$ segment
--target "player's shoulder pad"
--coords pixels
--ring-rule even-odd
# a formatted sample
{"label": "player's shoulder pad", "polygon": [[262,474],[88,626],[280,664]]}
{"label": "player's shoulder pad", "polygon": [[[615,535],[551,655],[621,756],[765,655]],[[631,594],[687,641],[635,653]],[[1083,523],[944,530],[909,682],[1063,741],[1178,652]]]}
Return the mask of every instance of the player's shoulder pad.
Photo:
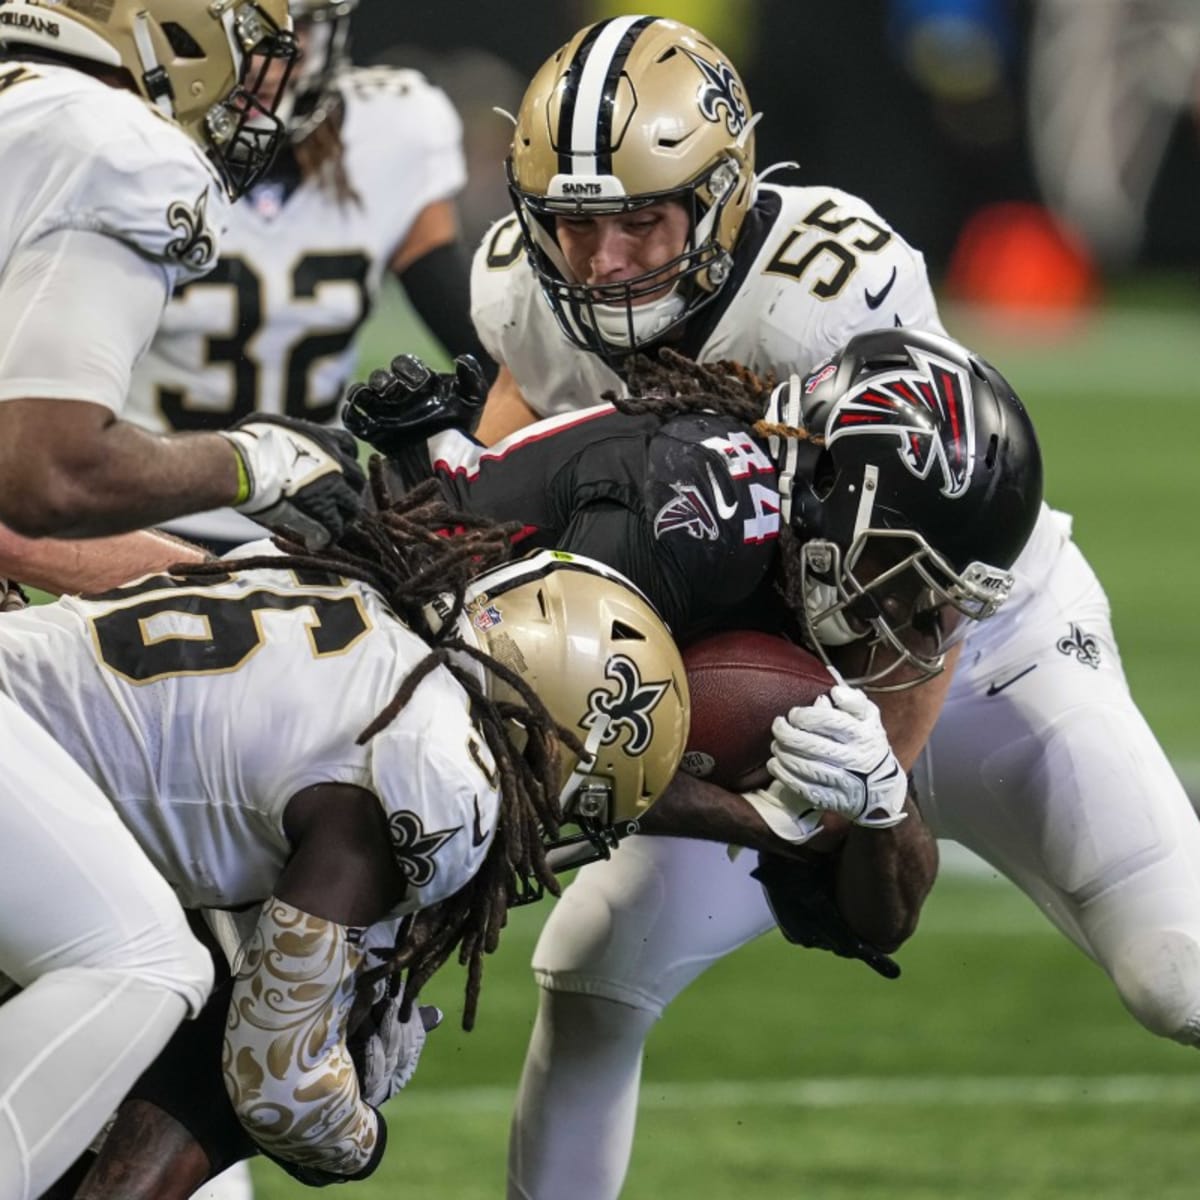
{"label": "player's shoulder pad", "polygon": [[542,297],[526,254],[519,221],[515,213],[497,219],[485,232],[473,256],[470,279],[471,317],[483,344],[497,361],[508,363],[511,357],[506,348],[509,338],[528,336],[527,323],[540,324],[543,319],[553,323],[549,308]]}
{"label": "player's shoulder pad", "polygon": [[371,123],[397,122],[395,126],[379,125],[380,131],[389,137],[417,138],[429,145],[449,144],[457,146],[462,136],[462,122],[455,107],[443,89],[430,82],[421,72],[412,69],[381,65],[368,67],[349,67],[338,75],[338,89],[349,109],[363,109]]}
{"label": "player's shoulder pad", "polygon": [[205,273],[215,264],[228,211],[228,197],[212,165],[188,135],[133,94],[103,86],[76,99],[73,125],[76,136],[86,141],[87,151],[75,195],[75,207],[65,223],[118,238],[149,259],[162,262],[179,281]]}

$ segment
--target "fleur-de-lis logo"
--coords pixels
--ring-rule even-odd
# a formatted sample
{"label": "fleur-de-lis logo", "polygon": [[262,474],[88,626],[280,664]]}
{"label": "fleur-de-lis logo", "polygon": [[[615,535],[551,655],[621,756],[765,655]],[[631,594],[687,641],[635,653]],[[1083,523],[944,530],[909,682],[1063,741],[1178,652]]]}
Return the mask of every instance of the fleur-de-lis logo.
{"label": "fleur-de-lis logo", "polygon": [[719,123],[723,116],[725,127],[731,136],[736,136],[746,127],[748,112],[740,84],[731,67],[719,60],[715,65],[686,49],[684,50],[700,71],[704,79],[697,96],[697,103],[704,118],[713,123]]}
{"label": "fleur-de-lis logo", "polygon": [[208,195],[206,190],[200,194],[193,207],[182,201],[174,201],[167,210],[167,220],[171,228],[177,231],[180,236],[169,242],[165,248],[166,255],[197,269],[207,266],[214,258],[216,247],[211,231],[207,228],[206,213]]}
{"label": "fleur-de-lis logo", "polygon": [[403,810],[390,814],[388,823],[394,856],[407,882],[414,887],[426,887],[436,875],[437,868],[433,858],[437,851],[460,830],[461,826],[443,830],[426,832],[419,816],[414,812]]}
{"label": "fleur-de-lis logo", "polygon": [[602,745],[611,745],[624,731],[629,734],[628,740],[622,748],[626,754],[635,757],[644,753],[651,743],[654,730],[651,715],[669,686],[669,681],[643,683],[635,663],[625,655],[616,654],[605,665],[605,677],[616,684],[616,692],[604,687],[595,689],[588,695],[588,711],[578,724],[590,730],[599,719],[606,718],[608,723],[602,739]]}
{"label": "fleur-de-lis logo", "polygon": [[1063,654],[1076,657],[1079,662],[1093,669],[1098,669],[1101,662],[1100,646],[1094,637],[1085,633],[1075,624],[1071,623],[1069,633],[1058,640],[1056,644],[1058,651]]}

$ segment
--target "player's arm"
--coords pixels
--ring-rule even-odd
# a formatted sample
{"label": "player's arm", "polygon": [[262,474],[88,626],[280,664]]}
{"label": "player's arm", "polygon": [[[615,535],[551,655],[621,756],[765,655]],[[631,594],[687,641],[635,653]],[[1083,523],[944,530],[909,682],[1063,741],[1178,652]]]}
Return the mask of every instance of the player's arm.
{"label": "player's arm", "polygon": [[109,537],[83,540],[26,539],[0,525],[0,576],[8,576],[23,583],[55,594],[105,591],[144,575],[162,572],[177,563],[204,561],[209,556],[206,551],[189,543],[158,531],[141,531]]}
{"label": "player's arm", "polygon": [[420,212],[390,260],[389,269],[401,283],[410,302],[429,330],[450,355],[472,354],[491,378],[496,369],[476,333],[470,318],[470,256],[460,237],[456,206],[449,198],[432,201]]}
{"label": "player's arm", "polygon": [[519,430],[538,421],[539,417],[526,402],[515,379],[507,367],[501,364],[496,378],[489,391],[483,414],[476,431],[476,438],[485,445],[491,446]]}
{"label": "player's arm", "polygon": [[255,419],[233,434],[153,435],[118,419],[133,368],[157,327],[167,296],[168,276],[163,267],[111,236],[63,229],[15,252],[0,288],[0,327],[6,330],[5,353],[0,368],[0,520],[23,536],[93,537],[144,528],[184,514],[230,503],[271,523],[292,524],[305,535],[324,525],[336,532],[356,504],[361,481],[353,478],[358,466],[330,433],[303,424]]}
{"label": "player's arm", "polygon": [[366,927],[385,916],[404,895],[404,879],[393,857],[385,815],[374,794],[349,785],[321,785],[300,791],[288,804],[283,827],[294,849],[270,899],[265,903],[235,979],[226,1030],[224,1055],[226,1088],[241,1123],[264,1151],[309,1183],[364,1178],[379,1165],[387,1129],[378,1112],[365,1102],[347,1041],[358,969],[363,961]]}

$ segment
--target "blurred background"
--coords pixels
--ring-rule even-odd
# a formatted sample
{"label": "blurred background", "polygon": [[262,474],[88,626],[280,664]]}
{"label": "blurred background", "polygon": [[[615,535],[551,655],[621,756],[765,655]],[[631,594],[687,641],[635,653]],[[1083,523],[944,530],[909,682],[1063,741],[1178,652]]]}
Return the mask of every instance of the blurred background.
{"label": "blurred background", "polygon": [[[697,25],[736,63],[759,112],[759,170],[778,160],[799,163],[781,182],[831,184],[863,196],[926,255],[949,331],[995,361],[1031,408],[1045,447],[1049,501],[1075,514],[1075,534],[1106,585],[1132,691],[1195,795],[1200,794],[1200,623],[1200,533],[1200,0],[663,0],[652,11]],[[1200,1063],[1194,1052],[1153,1039],[1127,1016],[1099,971],[1054,932],[1022,895],[987,873],[943,872],[915,938],[900,954],[905,977],[889,984],[858,965],[788,947],[774,934],[719,964],[678,1001],[649,1043],[638,1142],[626,1196],[926,1200],[1126,1200],[1134,1194],[1194,1198]],[[355,1189],[364,1200],[402,1194],[466,1199],[502,1196],[507,1116],[536,1001],[527,963],[544,911],[519,912],[485,978],[478,1030],[459,1032],[462,975],[448,966],[430,992],[448,1011],[412,1088],[393,1103],[391,1147],[380,1175]],[[357,58],[419,67],[451,94],[465,120],[471,180],[461,210],[471,240],[508,207],[501,170],[510,127],[491,107],[515,110],[532,71],[583,23],[644,7],[597,0],[522,0],[522,4],[364,0],[355,24]],[[396,294],[379,311],[367,335],[362,369],[405,349],[442,358]],[[270,1166],[255,1169],[265,1200],[301,1193]]]}

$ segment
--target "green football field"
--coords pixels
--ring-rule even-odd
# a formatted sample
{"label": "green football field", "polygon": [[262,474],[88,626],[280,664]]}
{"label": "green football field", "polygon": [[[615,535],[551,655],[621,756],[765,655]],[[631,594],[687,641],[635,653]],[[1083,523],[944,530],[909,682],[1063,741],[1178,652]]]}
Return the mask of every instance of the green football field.
{"label": "green football field", "polygon": [[[861,965],[791,948],[773,933],[718,965],[675,1004],[649,1043],[638,1137],[626,1198],[870,1200],[1183,1200],[1200,1194],[1194,1151],[1200,1115],[1200,1060],[1193,1051],[1156,1040],[1129,1019],[1101,973],[1053,931],[1024,897],[993,877],[945,874],[936,887],[916,936],[902,952],[903,977],[887,983]],[[1004,369],[1030,407],[1043,437],[1050,502],[1076,513],[1076,535],[1107,586],[1132,690],[1183,772],[1197,760],[1199,635],[1191,611],[1200,583],[1196,513],[1200,492],[1200,301],[1194,288],[1161,286],[1125,298],[1072,331],[1005,331],[950,312],[947,325]],[[409,1091],[390,1105],[391,1141],[385,1166],[352,1193],[363,1200],[500,1198],[509,1105],[532,1018],[533,990],[526,967],[543,912],[518,912],[486,974],[477,1031],[458,1031],[462,973],[449,967],[427,993],[449,1011]],[[366,364],[414,344],[393,304],[371,330]],[[304,1189],[265,1166],[255,1170],[263,1200],[302,1195]]]}

